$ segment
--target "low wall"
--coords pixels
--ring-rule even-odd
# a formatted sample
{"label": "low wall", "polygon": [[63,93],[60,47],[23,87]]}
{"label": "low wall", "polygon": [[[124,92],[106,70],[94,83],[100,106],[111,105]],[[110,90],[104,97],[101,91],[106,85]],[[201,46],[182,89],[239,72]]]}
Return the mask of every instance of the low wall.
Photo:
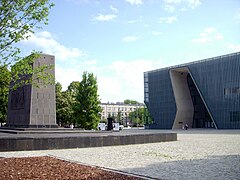
{"label": "low wall", "polygon": [[54,137],[52,139],[50,134],[49,137],[36,137],[38,136],[32,137],[10,137],[0,138],[0,151],[14,151],[37,150],[61,149],[76,148],[84,148],[93,147],[110,146],[123,145],[136,144],[153,143],[158,142],[177,141],[177,133],[154,133],[152,134],[145,134],[111,135],[104,135],[94,136],[92,135],[86,136]]}

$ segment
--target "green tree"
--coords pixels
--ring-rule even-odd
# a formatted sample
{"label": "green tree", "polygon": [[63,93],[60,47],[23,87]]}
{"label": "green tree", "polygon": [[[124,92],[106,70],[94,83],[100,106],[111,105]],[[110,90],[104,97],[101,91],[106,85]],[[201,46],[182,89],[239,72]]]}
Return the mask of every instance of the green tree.
{"label": "green tree", "polygon": [[69,111],[69,115],[70,119],[69,122],[74,124],[75,127],[76,124],[76,119],[74,117],[74,108],[76,101],[76,97],[78,93],[78,89],[80,85],[80,82],[78,81],[74,81],[72,82],[71,82],[66,91],[67,92],[65,92],[68,98]]}
{"label": "green tree", "polygon": [[75,101],[75,97],[70,91],[66,90],[67,91],[62,91],[62,86],[58,81],[55,86],[56,96],[56,111],[57,123],[63,125],[68,125],[72,123],[76,123],[73,118],[73,106]]}
{"label": "green tree", "polygon": [[117,118],[116,119],[118,123],[122,124],[122,112],[119,107],[117,114]]}
{"label": "green tree", "polygon": [[82,80],[79,84],[76,98],[76,102],[74,108],[74,115],[77,122],[82,128],[89,129],[96,129],[98,124],[100,121],[100,116],[99,114],[102,110],[100,106],[100,102],[98,94],[97,78],[95,77],[93,73],[90,73],[84,72],[82,76]]}
{"label": "green tree", "polygon": [[55,85],[55,89],[56,101],[56,116],[57,124],[64,124],[64,119],[63,110],[62,110],[64,106],[64,101],[62,99],[62,86],[58,81]]}
{"label": "green tree", "polygon": [[129,117],[134,126],[143,126],[144,124],[144,108],[137,108],[136,110],[129,113]]}
{"label": "green tree", "polygon": [[1,67],[0,70],[1,68],[0,79],[0,122],[2,126],[2,123],[6,122],[7,113],[8,103],[8,94],[9,90],[8,87],[10,83],[10,71],[5,67]]}
{"label": "green tree", "polygon": [[33,64],[34,60],[40,57],[40,54],[36,53],[32,53],[32,54],[28,56],[16,63],[11,67],[11,83],[12,81],[10,88],[17,89],[15,88],[21,87],[28,84],[32,84],[33,86],[38,87],[44,86],[48,84],[54,84],[54,75],[52,72],[53,65],[43,65],[39,66],[35,65],[33,69]]}
{"label": "green tree", "polygon": [[[33,34],[35,30],[41,28],[41,24],[48,24],[48,19],[49,11],[54,5],[48,1],[50,0],[27,0],[29,1],[21,0],[1,0],[0,3],[0,68],[0,73],[3,74],[2,68],[8,67],[10,70],[10,66],[14,66],[11,69],[12,79],[11,81],[15,82],[13,87],[20,86],[26,83],[25,81],[32,82],[34,77],[39,78],[45,80],[49,79],[46,75],[46,66],[35,68],[33,71],[32,66],[32,61],[38,57],[40,53],[33,52],[31,56],[25,57],[20,57],[20,48],[17,47],[17,43],[21,41],[29,38],[31,34]],[[27,79],[22,77],[23,74],[30,75]]]}
{"label": "green tree", "polygon": [[48,17],[50,8],[54,5],[48,1],[50,0],[27,0],[29,1],[23,0],[0,0],[0,35],[1,39],[0,44],[0,65],[6,65],[10,64],[15,60],[19,60],[19,56],[20,50],[15,44],[21,41],[29,38],[31,33],[34,33],[34,30],[40,28],[39,24],[48,24]]}
{"label": "green tree", "polygon": [[73,97],[74,99],[76,97],[78,90],[78,86],[79,88],[80,82],[78,81],[74,81],[69,84],[71,85],[69,85],[67,90]]}
{"label": "green tree", "polygon": [[124,104],[139,104],[139,102],[135,100],[126,99],[125,101],[124,99]]}

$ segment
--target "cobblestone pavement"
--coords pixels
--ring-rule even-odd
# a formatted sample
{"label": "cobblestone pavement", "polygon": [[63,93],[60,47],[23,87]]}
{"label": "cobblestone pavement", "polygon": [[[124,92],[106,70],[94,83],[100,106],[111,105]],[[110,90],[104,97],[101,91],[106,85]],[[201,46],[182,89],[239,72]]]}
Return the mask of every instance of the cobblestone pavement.
{"label": "cobblestone pavement", "polygon": [[28,151],[8,152],[0,152],[0,157],[14,157],[37,156],[48,155],[85,164],[98,166],[112,169],[146,176],[158,179],[230,179],[240,179],[240,130],[193,130],[185,131],[176,131],[178,134],[178,141],[146,144],[121,146],[115,146],[90,148],[55,150]]}

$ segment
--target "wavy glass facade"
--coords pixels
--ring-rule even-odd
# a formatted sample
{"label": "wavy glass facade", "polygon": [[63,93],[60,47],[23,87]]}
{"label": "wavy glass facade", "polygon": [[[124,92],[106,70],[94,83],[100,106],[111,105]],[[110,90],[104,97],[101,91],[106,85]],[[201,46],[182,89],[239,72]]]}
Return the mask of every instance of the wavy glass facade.
{"label": "wavy glass facade", "polygon": [[144,100],[153,120],[153,123],[145,126],[151,129],[178,129],[187,123],[190,128],[205,128],[228,129],[240,129],[240,52],[216,57],[185,64],[155,70],[144,73]]}

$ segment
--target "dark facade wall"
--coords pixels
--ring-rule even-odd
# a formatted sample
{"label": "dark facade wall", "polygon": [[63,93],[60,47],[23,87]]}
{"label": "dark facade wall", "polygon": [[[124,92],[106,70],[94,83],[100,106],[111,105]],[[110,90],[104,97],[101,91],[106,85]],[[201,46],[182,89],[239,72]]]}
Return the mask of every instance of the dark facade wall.
{"label": "dark facade wall", "polygon": [[233,129],[240,128],[240,53],[236,53],[227,55],[187,64],[157,70],[143,73],[149,78],[144,78],[145,94],[145,103],[148,108],[150,113],[154,120],[154,123],[148,127],[150,128],[165,129],[171,129],[176,115],[176,105],[169,72],[170,69],[175,69],[181,67],[187,67],[191,76],[203,99],[218,129]]}
{"label": "dark facade wall", "polygon": [[[194,80],[210,112],[216,125],[218,129],[240,128],[240,119],[236,120],[231,120],[231,114],[239,114],[236,112],[240,112],[240,94],[239,90],[240,86],[240,53],[235,55],[222,57],[223,58],[217,58],[213,60],[201,63],[193,64],[189,66],[193,80]],[[226,92],[229,91],[234,91],[234,88],[239,89],[235,92]]]}
{"label": "dark facade wall", "polygon": [[173,124],[176,112],[176,106],[172,88],[171,81],[168,70],[163,70],[165,71],[157,71],[153,73],[149,73],[148,75],[149,97],[149,102],[145,102],[153,119],[154,123],[149,126],[149,128],[154,129],[171,129]]}

